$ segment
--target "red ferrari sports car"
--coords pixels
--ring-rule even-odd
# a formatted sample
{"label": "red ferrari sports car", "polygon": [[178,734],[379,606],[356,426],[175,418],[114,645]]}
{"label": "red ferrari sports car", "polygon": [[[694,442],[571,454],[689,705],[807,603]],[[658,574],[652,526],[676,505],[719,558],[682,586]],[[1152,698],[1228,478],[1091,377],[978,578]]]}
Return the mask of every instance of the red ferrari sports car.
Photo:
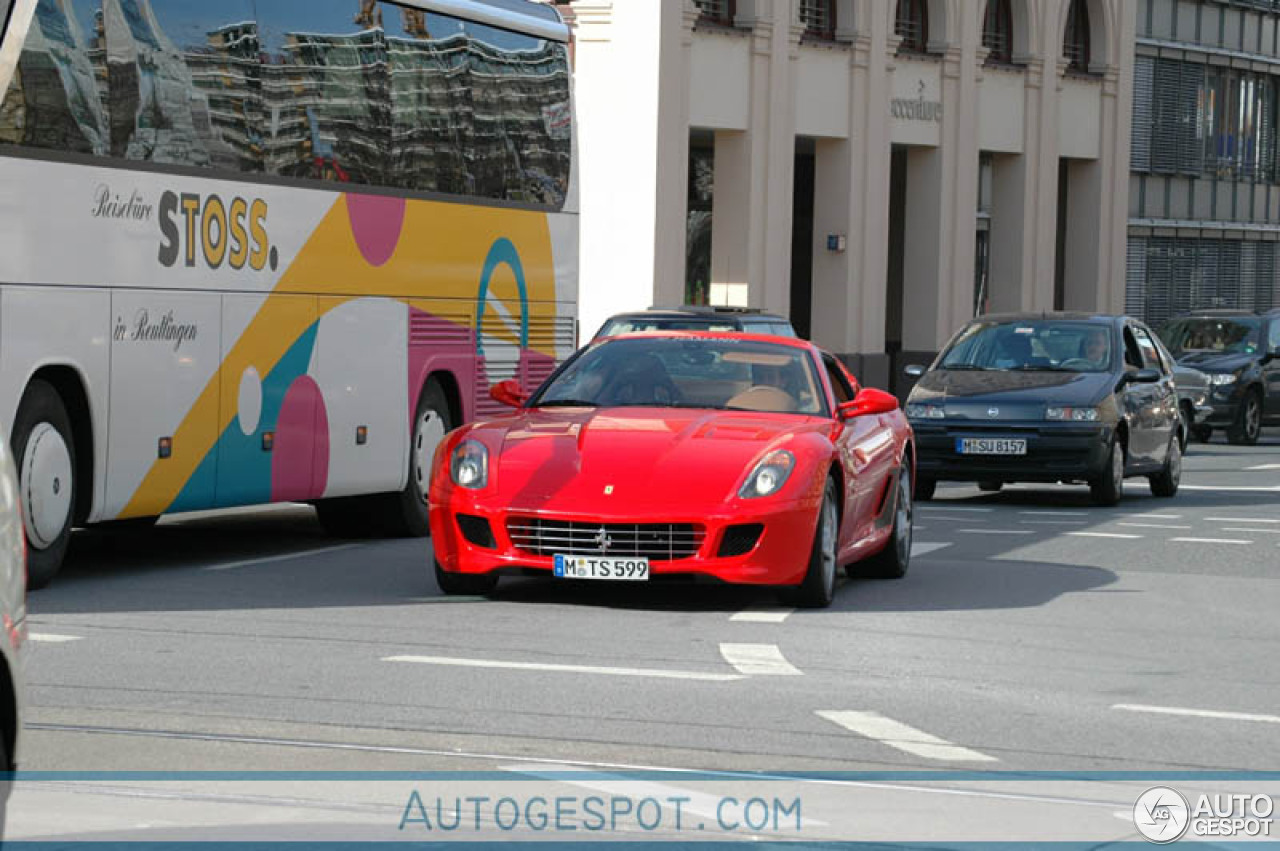
{"label": "red ferrari sports car", "polygon": [[430,519],[437,582],[445,593],[489,594],[502,573],[537,573],[563,578],[643,581],[675,577],[709,577],[731,583],[779,586],[798,604],[823,608],[833,599],[837,568],[895,578],[907,572],[911,551],[914,450],[912,431],[894,396],[870,388],[859,391],[837,359],[802,340],[738,333],[662,332],[609,338],[593,343],[567,360],[531,398],[523,398],[515,381],[496,385],[493,396],[518,408],[510,415],[457,428],[437,447],[429,489]]}

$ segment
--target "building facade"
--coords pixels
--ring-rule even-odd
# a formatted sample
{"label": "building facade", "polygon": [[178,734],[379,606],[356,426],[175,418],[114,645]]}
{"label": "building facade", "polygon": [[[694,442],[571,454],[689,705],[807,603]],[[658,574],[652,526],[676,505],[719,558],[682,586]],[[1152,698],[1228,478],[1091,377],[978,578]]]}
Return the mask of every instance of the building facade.
{"label": "building facade", "polygon": [[845,358],[866,384],[898,387],[901,364],[928,358],[977,310],[1120,309],[1124,306],[1135,0],[574,0],[582,180],[582,320],[586,337],[612,312],[656,304],[699,302],[763,307],[788,315],[801,333]]}
{"label": "building facade", "polygon": [[1137,25],[1126,308],[1154,323],[1199,308],[1267,309],[1280,304],[1280,147],[1277,143],[1277,91],[1280,87],[1280,3],[1264,0],[1225,2],[1199,0],[1136,0]]}

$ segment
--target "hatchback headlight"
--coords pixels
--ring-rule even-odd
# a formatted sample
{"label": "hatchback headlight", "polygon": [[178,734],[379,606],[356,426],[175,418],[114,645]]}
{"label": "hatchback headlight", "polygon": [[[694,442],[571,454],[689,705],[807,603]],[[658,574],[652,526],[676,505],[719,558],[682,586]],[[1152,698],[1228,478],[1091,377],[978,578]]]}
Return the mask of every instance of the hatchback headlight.
{"label": "hatchback headlight", "polygon": [[1233,373],[1217,373],[1210,376],[1211,383],[1215,386],[1220,386],[1233,384],[1238,380],[1238,376]]}
{"label": "hatchback headlight", "polygon": [[778,492],[788,479],[795,465],[795,458],[788,450],[777,450],[765,456],[756,466],[747,478],[739,492],[741,498],[755,498],[769,496]]}
{"label": "hatchback headlight", "polygon": [[1077,422],[1095,422],[1099,420],[1099,412],[1097,408],[1089,407],[1069,407],[1055,406],[1046,409],[1046,419],[1052,421]]}
{"label": "hatchback headlight", "polygon": [[941,419],[945,418],[945,410],[943,406],[927,404],[907,404],[905,412],[909,419]]}
{"label": "hatchback headlight", "polygon": [[487,449],[482,443],[472,440],[466,440],[454,449],[451,456],[450,467],[452,481],[458,486],[469,489],[481,489],[487,485],[489,458]]}

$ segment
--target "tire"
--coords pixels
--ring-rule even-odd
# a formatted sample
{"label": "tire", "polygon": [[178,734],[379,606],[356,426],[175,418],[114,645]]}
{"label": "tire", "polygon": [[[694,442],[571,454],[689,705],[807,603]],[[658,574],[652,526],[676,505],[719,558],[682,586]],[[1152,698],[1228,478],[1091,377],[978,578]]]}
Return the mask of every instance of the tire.
{"label": "tire", "polygon": [[1118,438],[1113,437],[1110,445],[1106,467],[1101,477],[1090,483],[1091,495],[1095,504],[1101,506],[1113,506],[1118,504],[1123,497],[1124,479],[1124,448]]}
{"label": "tire", "polygon": [[1213,431],[1213,427],[1206,425],[1194,425],[1191,429],[1191,434],[1194,439],[1201,443],[1209,443],[1212,437]]}
{"label": "tire", "polygon": [[936,491],[936,480],[924,476],[916,475],[914,500],[927,502],[933,499]]}
{"label": "tire", "polygon": [[432,459],[437,445],[453,427],[453,416],[442,388],[433,378],[424,385],[412,423],[408,477],[405,488],[398,493],[324,500],[316,503],[317,517],[327,533],[338,538],[365,538],[382,535],[393,537],[426,537],[429,533],[427,494]]}
{"label": "tire", "polygon": [[1170,498],[1175,496],[1179,488],[1182,465],[1181,444],[1177,436],[1171,439],[1164,465],[1160,473],[1149,478],[1151,492],[1155,497]]}
{"label": "tire", "polygon": [[905,463],[899,470],[894,509],[894,522],[888,545],[883,550],[862,563],[848,566],[847,570],[850,576],[858,575],[882,579],[898,579],[906,575],[910,563],[914,524],[914,514],[911,489],[911,468]]}
{"label": "tire", "polygon": [[1183,403],[1179,408],[1180,420],[1179,437],[1180,451],[1185,455],[1190,438],[1193,426],[1194,416],[1190,403]]}
{"label": "tire", "polygon": [[839,514],[837,504],[837,491],[834,479],[828,478],[819,510],[807,571],[803,581],[793,594],[794,603],[805,608],[827,608],[832,604],[835,592],[838,552]]}
{"label": "tire", "polygon": [[21,400],[12,435],[12,447],[19,474],[19,490],[27,541],[28,589],[38,589],[47,586],[60,569],[70,540],[77,490],[75,471],[76,458],[72,427],[61,397],[49,382],[38,379],[31,382]]}
{"label": "tire", "polygon": [[992,493],[997,493],[1001,491],[1003,486],[1003,482],[997,481],[984,481],[978,483],[978,488],[981,492]]}
{"label": "tire", "polygon": [[442,592],[449,596],[465,595],[472,596],[487,596],[495,592],[498,582],[498,577],[491,574],[467,574],[448,572],[443,569],[437,560],[433,559],[436,582]]}
{"label": "tire", "polygon": [[1256,389],[1250,389],[1241,404],[1235,421],[1228,429],[1227,433],[1228,441],[1234,445],[1255,445],[1261,432],[1262,410],[1262,396]]}

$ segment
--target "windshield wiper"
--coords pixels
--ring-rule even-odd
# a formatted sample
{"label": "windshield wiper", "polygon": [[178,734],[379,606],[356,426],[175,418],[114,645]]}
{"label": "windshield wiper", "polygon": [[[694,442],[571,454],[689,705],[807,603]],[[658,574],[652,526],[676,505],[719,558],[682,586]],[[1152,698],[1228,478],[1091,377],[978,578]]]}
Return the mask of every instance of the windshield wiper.
{"label": "windshield wiper", "polygon": [[938,368],[945,370],[952,371],[992,371],[992,368],[971,364],[945,364]]}
{"label": "windshield wiper", "polygon": [[590,401],[574,399],[558,399],[540,402],[529,407],[538,408],[569,407],[599,407],[598,403]]}

